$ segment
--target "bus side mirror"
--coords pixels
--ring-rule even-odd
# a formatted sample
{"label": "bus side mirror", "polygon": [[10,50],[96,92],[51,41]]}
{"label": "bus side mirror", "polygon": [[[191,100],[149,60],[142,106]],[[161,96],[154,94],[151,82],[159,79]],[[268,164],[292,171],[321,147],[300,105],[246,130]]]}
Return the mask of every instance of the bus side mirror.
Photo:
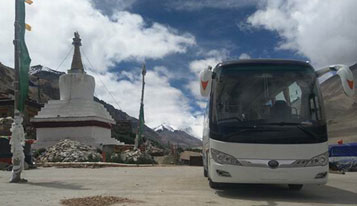
{"label": "bus side mirror", "polygon": [[350,70],[348,66],[344,65],[331,65],[333,66],[328,66],[330,67],[323,68],[317,71],[316,72],[319,77],[331,71],[336,71],[338,76],[340,77],[342,86],[344,91],[347,96],[352,97],[354,94],[355,90],[354,79],[352,71]]}
{"label": "bus side mirror", "polygon": [[337,75],[339,75],[344,91],[347,96],[352,97],[354,94],[355,90],[354,81],[354,77],[352,71],[349,69],[350,68],[344,65],[340,65],[342,66],[337,70]]}
{"label": "bus side mirror", "polygon": [[200,78],[200,92],[203,97],[208,97],[210,95],[212,79],[212,69],[209,65],[209,67],[201,71],[199,76]]}

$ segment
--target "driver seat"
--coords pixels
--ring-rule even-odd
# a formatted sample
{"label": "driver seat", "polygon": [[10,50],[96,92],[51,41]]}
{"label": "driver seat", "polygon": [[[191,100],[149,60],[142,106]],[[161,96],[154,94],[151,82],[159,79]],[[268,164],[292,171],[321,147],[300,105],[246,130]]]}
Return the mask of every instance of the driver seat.
{"label": "driver seat", "polygon": [[270,111],[271,117],[272,119],[282,121],[280,120],[284,121],[291,118],[291,107],[283,100],[277,100],[273,106],[272,106]]}

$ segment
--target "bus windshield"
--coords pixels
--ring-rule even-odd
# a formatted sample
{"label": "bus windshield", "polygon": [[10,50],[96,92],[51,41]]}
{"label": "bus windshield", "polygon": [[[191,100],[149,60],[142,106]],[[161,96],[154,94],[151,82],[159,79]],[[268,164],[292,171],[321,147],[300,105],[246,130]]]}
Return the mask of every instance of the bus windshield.
{"label": "bus windshield", "polygon": [[292,65],[287,66],[277,65],[278,66],[237,68],[233,67],[217,69],[216,76],[212,89],[211,104],[211,138],[223,141],[247,143],[287,144],[300,143],[315,143],[327,141],[326,126],[325,122],[321,97],[316,76],[312,68],[287,68]]}

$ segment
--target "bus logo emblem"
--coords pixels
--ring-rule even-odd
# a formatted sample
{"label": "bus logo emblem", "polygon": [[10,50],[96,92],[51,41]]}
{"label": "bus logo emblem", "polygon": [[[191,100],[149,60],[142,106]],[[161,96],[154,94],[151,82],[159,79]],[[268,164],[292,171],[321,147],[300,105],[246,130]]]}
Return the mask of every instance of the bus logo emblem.
{"label": "bus logo emblem", "polygon": [[277,168],[279,166],[279,162],[275,160],[272,160],[268,162],[268,166],[273,169]]}

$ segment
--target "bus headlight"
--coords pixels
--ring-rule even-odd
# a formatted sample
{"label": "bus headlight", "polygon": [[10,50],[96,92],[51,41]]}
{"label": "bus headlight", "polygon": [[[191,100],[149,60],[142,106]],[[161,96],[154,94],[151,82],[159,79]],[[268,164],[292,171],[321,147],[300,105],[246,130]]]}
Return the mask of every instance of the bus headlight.
{"label": "bus headlight", "polygon": [[297,160],[292,164],[296,167],[305,167],[320,166],[324,166],[328,164],[328,152],[326,152],[322,154],[314,157],[308,160]]}
{"label": "bus headlight", "polygon": [[305,166],[305,167],[318,166],[324,166],[328,164],[328,152],[326,152],[322,154],[314,157],[307,162]]}
{"label": "bus headlight", "polygon": [[217,150],[211,148],[211,155],[214,161],[220,164],[238,165],[241,165],[241,163],[234,157],[230,155]]}

